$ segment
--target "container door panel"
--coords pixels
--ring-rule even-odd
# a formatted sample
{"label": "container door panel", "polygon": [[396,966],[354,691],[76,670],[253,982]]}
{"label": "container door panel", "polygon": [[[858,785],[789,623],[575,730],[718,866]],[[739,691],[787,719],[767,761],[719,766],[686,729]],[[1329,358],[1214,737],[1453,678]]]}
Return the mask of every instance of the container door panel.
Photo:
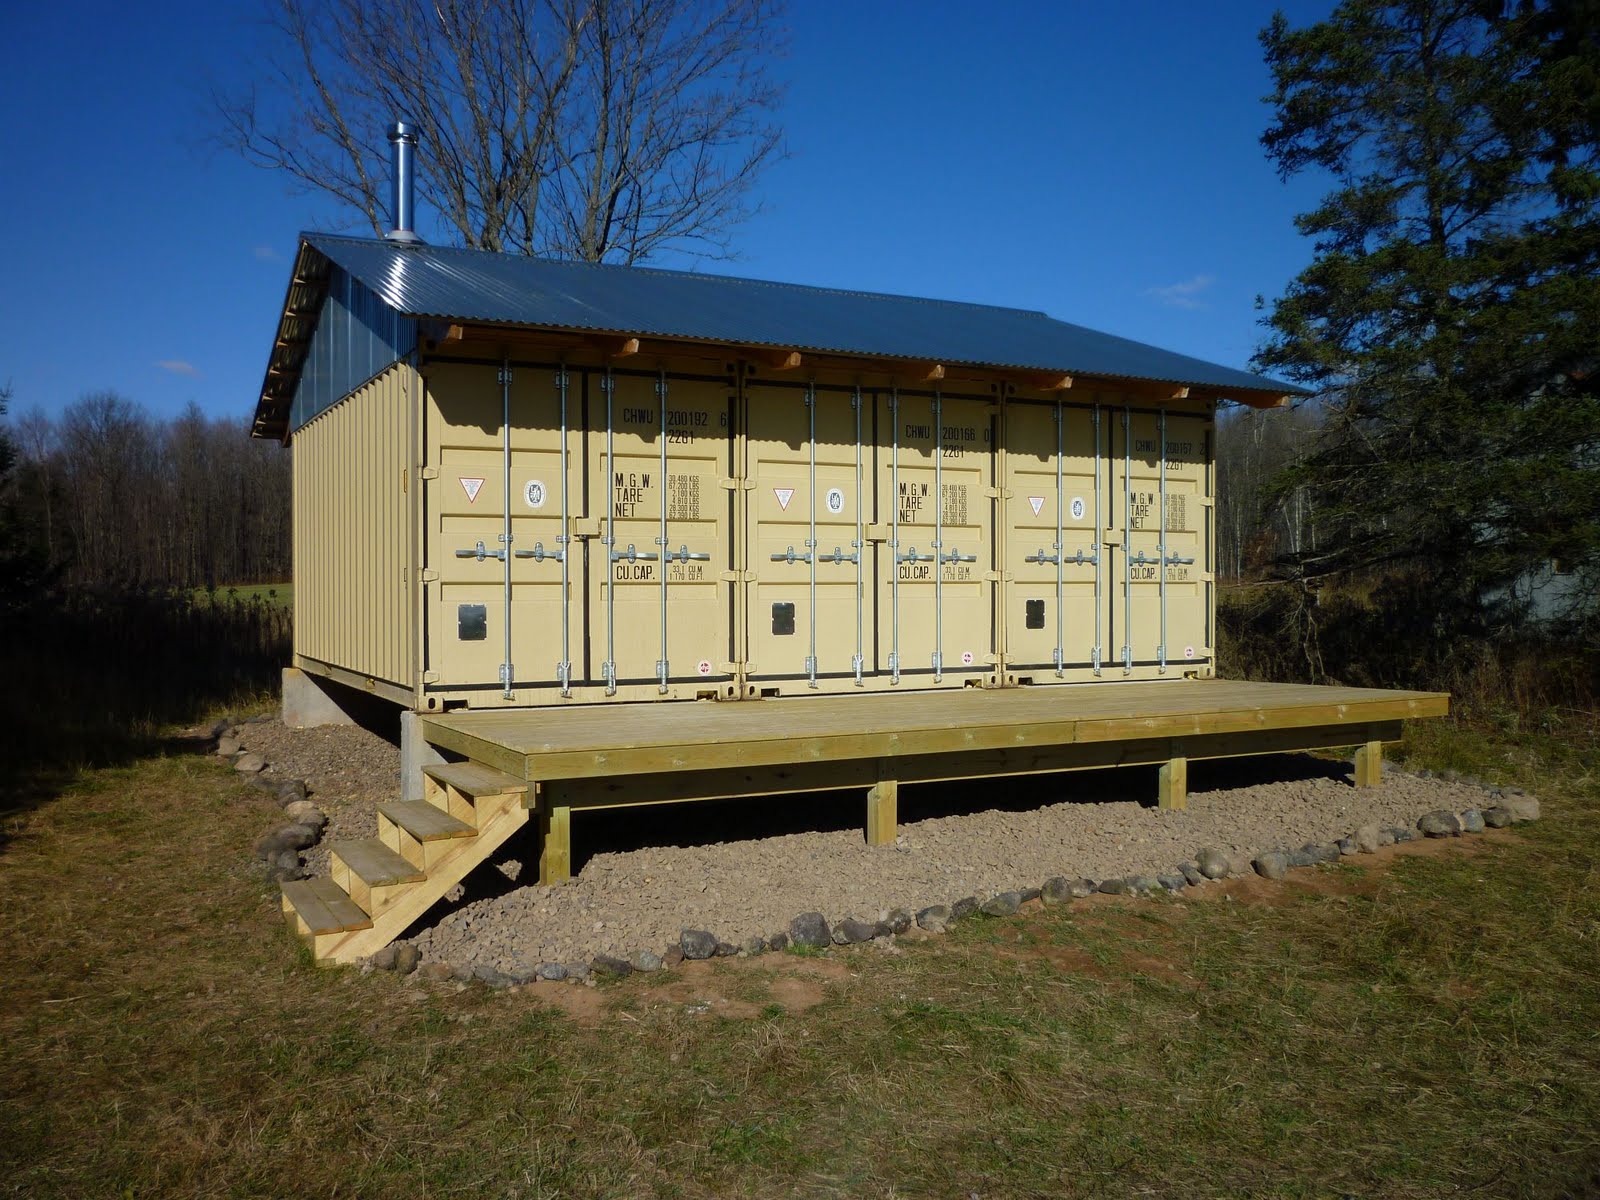
{"label": "container door panel", "polygon": [[[571,434],[565,467],[562,458],[562,384],[557,371],[524,367],[512,368],[509,388],[511,439],[508,495],[503,419],[507,397],[494,367],[436,364],[429,373],[429,442],[438,476],[430,480],[427,509],[429,525],[428,561],[437,578],[428,588],[428,662],[432,687],[473,692],[471,703],[540,703],[543,691],[560,691],[563,645],[582,645],[582,605],[568,602],[576,593],[576,574],[564,583],[561,556],[579,485],[578,437]],[[509,501],[511,542],[505,541]],[[576,406],[568,403],[569,422]]]}
{"label": "container door panel", "polygon": [[1006,502],[1008,573],[1006,622],[1007,672],[1029,676],[1034,683],[1095,677],[1101,664],[1105,625],[1103,608],[1105,563],[1101,548],[1107,501],[1100,441],[1101,418],[1099,409],[1064,405],[1011,403],[1006,410]]}
{"label": "container door panel", "polygon": [[873,556],[863,552],[872,499],[869,484],[871,419],[858,390],[797,384],[753,384],[747,388],[748,549],[751,583],[746,593],[749,642],[747,673],[750,682],[778,689],[844,690],[866,685],[871,670],[867,628],[871,598],[866,586]]}
{"label": "container door panel", "polygon": [[968,681],[992,682],[995,658],[992,524],[994,515],[995,407],[986,399],[901,393],[898,399],[879,393],[879,523],[890,526],[878,579],[878,658],[899,687],[964,686]]}
{"label": "container door panel", "polygon": [[1119,454],[1115,459],[1117,519],[1121,544],[1118,549],[1117,599],[1112,616],[1117,625],[1121,674],[1141,679],[1210,672],[1209,617],[1209,498],[1207,494],[1208,421],[1202,417],[1126,409],[1117,417]]}
{"label": "container door panel", "polygon": [[591,658],[603,695],[630,699],[697,696],[702,690],[724,695],[732,682],[731,607],[732,530],[730,492],[722,483],[731,477],[732,388],[724,382],[615,372],[591,377],[592,510],[600,515],[600,536],[591,550]]}

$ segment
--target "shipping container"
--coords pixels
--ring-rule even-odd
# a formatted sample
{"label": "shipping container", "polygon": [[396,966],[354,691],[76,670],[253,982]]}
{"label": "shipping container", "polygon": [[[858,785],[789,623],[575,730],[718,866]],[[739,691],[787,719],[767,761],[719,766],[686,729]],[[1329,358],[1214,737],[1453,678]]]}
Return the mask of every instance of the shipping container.
{"label": "shipping container", "polygon": [[[1213,414],[1224,391],[1266,404],[1271,383],[1056,323],[1036,314],[565,263],[548,292],[505,292],[501,273],[546,272],[552,265],[456,252],[435,284],[450,293],[382,300],[369,287],[376,261],[399,273],[431,271],[437,252],[321,238],[303,245],[256,427],[295,440],[296,665],[423,711],[1063,684],[1211,676],[1214,672]],[[525,327],[446,323],[434,314],[508,294],[520,305],[571,305],[570,324],[607,305],[634,303],[624,281],[720,302],[714,319],[732,326],[822,320],[827,304],[885,320],[885,344],[973,340],[974,329],[1009,345],[991,366],[870,355],[848,344],[874,335],[842,319],[827,326],[838,353],[765,349],[733,339],[603,336],[531,313]],[[1034,342],[1048,334],[1076,354],[1173,368],[1174,384],[1039,370]],[[462,262],[485,263],[484,292],[462,295]],[[307,337],[304,315],[321,291],[322,317]]]}

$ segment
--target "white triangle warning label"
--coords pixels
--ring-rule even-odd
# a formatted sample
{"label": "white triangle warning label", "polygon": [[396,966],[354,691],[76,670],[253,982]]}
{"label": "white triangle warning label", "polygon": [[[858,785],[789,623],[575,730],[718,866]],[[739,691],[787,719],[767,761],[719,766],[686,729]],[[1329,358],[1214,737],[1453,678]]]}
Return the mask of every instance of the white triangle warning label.
{"label": "white triangle warning label", "polygon": [[1028,500],[1034,516],[1038,516],[1042,509],[1045,498],[1041,496],[1029,496]]}
{"label": "white triangle warning label", "polygon": [[789,504],[795,493],[795,489],[791,488],[775,488],[773,490],[781,510],[786,511]]}
{"label": "white triangle warning label", "polygon": [[475,503],[476,499],[485,480],[481,477],[460,477],[460,483],[470,503]]}

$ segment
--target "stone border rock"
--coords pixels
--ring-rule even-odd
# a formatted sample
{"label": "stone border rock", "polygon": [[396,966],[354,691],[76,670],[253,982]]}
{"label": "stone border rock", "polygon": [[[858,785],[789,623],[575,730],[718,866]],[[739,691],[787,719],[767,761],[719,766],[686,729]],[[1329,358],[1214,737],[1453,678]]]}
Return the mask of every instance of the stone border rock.
{"label": "stone border rock", "polygon": [[[302,853],[319,843],[328,822],[327,815],[309,801],[307,783],[299,778],[280,779],[264,775],[268,763],[260,754],[240,751],[240,725],[273,719],[267,716],[241,719],[227,719],[216,722],[207,731],[216,755],[230,762],[245,784],[270,796],[282,807],[290,822],[259,838],[253,849],[254,858],[266,864],[266,882],[271,883],[298,880],[307,877]],[[415,947],[404,947],[415,953]]]}
{"label": "stone border rock", "polygon": [[911,914],[902,909],[883,911],[874,922],[847,916],[831,924],[821,912],[799,913],[784,930],[735,946],[708,930],[684,928],[677,943],[660,953],[643,949],[625,959],[601,954],[588,963],[543,963],[511,974],[483,964],[471,967],[434,962],[418,967],[415,946],[389,947],[361,963],[361,970],[388,969],[436,982],[454,980],[463,985],[476,980],[495,988],[561,981],[593,987],[599,978],[654,972],[717,957],[749,957],[771,952],[821,953],[836,945],[886,944],[915,926],[928,935],[944,934],[953,922],[975,918],[998,919],[1015,915],[1023,904],[1036,900],[1049,907],[1098,893],[1143,898],[1175,894],[1216,881],[1255,874],[1275,881],[1294,869],[1313,867],[1422,837],[1451,837],[1540,819],[1539,801],[1520,788],[1500,788],[1452,773],[1420,771],[1413,774],[1481,788],[1492,805],[1456,813],[1440,810],[1422,815],[1414,829],[1368,824],[1334,841],[1263,852],[1249,862],[1235,861],[1217,847],[1202,847],[1191,860],[1156,875],[1130,875],[1099,880],[1054,876],[1035,887],[1004,891],[983,899],[972,895]]}

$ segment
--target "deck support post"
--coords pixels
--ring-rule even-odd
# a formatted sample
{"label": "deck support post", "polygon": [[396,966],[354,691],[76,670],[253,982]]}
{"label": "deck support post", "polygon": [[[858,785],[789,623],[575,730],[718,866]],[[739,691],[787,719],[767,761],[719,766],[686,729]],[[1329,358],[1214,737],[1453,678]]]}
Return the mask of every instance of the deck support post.
{"label": "deck support post", "polygon": [[1158,771],[1158,806],[1163,809],[1183,810],[1187,809],[1187,757],[1174,756],[1165,763],[1160,765]]}
{"label": "deck support post", "polygon": [[558,802],[551,789],[540,788],[538,813],[540,841],[539,885],[551,886],[569,881],[571,874],[570,821],[571,807]]}
{"label": "deck support post", "polygon": [[897,832],[898,781],[894,779],[880,779],[868,792],[867,801],[866,840],[869,846],[891,846],[895,843]]}
{"label": "deck support post", "polygon": [[1383,745],[1382,741],[1369,741],[1357,748],[1354,767],[1355,786],[1361,788],[1381,786]]}

